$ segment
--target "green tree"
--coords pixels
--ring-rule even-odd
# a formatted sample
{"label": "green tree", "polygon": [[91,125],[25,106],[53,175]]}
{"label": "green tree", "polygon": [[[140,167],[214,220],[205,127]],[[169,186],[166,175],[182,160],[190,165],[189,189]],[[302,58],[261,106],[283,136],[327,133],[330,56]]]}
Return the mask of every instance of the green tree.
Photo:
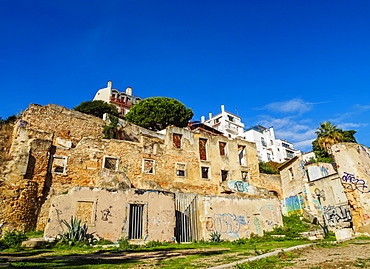
{"label": "green tree", "polygon": [[337,128],[337,125],[333,124],[329,121],[322,123],[320,123],[320,127],[318,127],[316,132],[317,137],[312,143],[313,147],[313,151],[314,151],[319,161],[326,162],[333,162],[331,148],[331,146],[337,143],[344,142],[352,142],[356,143],[357,142],[354,136],[354,134],[357,132],[353,130],[344,131],[341,129]]}
{"label": "green tree", "polygon": [[105,102],[101,100],[95,100],[93,101],[86,101],[79,104],[78,106],[74,107],[74,110],[87,114],[89,114],[97,117],[102,118],[105,113],[112,114],[110,115],[118,116],[119,113],[117,108],[113,105]]}
{"label": "green tree", "polygon": [[186,108],[184,104],[179,101],[175,99],[164,97],[151,97],[142,100],[132,106],[130,110],[125,117],[126,120],[132,123],[154,131],[165,129],[168,125],[169,126],[173,125],[179,127],[186,127],[189,121],[193,116],[193,112],[190,108]]}

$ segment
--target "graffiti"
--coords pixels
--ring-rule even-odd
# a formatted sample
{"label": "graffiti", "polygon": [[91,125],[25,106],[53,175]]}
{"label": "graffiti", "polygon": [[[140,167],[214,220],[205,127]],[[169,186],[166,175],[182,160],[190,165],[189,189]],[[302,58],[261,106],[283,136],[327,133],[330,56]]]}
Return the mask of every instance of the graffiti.
{"label": "graffiti", "polygon": [[324,177],[329,175],[329,173],[325,167],[323,166],[321,166],[322,177],[323,176]]}
{"label": "graffiti", "polygon": [[[171,221],[169,221],[166,217],[158,216],[154,216],[156,217],[152,217],[152,223],[157,226],[164,226],[168,228],[171,226]],[[146,221],[149,222],[149,219]]]}
{"label": "graffiti", "polygon": [[262,230],[261,226],[260,221],[256,216],[254,219],[254,222],[253,222],[256,228],[256,234],[258,235],[262,234]]}
{"label": "graffiti", "polygon": [[370,222],[370,214],[364,213],[363,216],[363,223],[364,225],[368,225]]}
{"label": "graffiti", "polygon": [[214,225],[212,217],[207,217],[206,220],[206,227],[207,231],[212,232],[214,231]]}
{"label": "graffiti", "polygon": [[248,192],[248,187],[250,187],[250,184],[242,181],[230,181],[229,180],[228,185],[229,188],[238,192]]}
{"label": "graffiti", "polygon": [[352,219],[349,206],[348,205],[342,206],[333,206],[329,205],[323,207],[323,211],[325,218],[327,221],[329,226],[334,226],[338,224],[338,222],[350,222]]}
{"label": "graffiti", "polygon": [[244,216],[237,216],[234,214],[226,213],[224,214],[214,214],[213,221],[214,232],[215,231],[221,233],[229,233],[237,235],[240,230],[240,226],[242,225],[246,225],[247,224],[245,220]]}
{"label": "graffiti", "polygon": [[290,214],[299,214],[303,212],[301,205],[302,204],[298,196],[299,195],[293,195],[295,196],[291,196],[285,199],[285,208],[287,213]]}
{"label": "graffiti", "polygon": [[312,195],[314,199],[318,199],[319,196],[321,200],[322,201],[326,201],[326,197],[325,192],[324,190],[320,190],[319,188],[315,188],[313,191]]}
{"label": "graffiti", "polygon": [[111,205],[109,208],[102,210],[101,211],[102,215],[101,220],[106,221],[108,221],[108,217],[112,217],[110,209],[111,208],[113,207]]}
{"label": "graffiti", "polygon": [[275,223],[274,222],[270,220],[266,220],[266,224],[271,226],[275,226]]}
{"label": "graffiti", "polygon": [[302,172],[302,176],[303,178],[307,177],[307,173],[305,169],[305,165],[303,161],[301,159],[300,164]]}
{"label": "graffiti", "polygon": [[354,175],[346,172],[343,173],[346,174],[342,176],[342,184],[344,188],[350,191],[354,191],[357,190],[363,193],[369,193],[370,191],[364,180],[360,179],[356,179]]}

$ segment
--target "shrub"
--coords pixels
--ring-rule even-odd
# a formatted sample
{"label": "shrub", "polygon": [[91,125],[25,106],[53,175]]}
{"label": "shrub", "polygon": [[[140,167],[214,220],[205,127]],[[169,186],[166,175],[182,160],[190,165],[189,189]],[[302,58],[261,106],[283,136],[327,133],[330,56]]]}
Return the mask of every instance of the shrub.
{"label": "shrub", "polygon": [[27,236],[23,233],[19,231],[14,230],[12,231],[6,231],[1,241],[6,246],[10,248],[19,248],[21,245],[23,241],[27,240]]}
{"label": "shrub", "polygon": [[219,243],[221,240],[221,234],[219,232],[215,231],[211,233],[210,232],[211,241],[214,242]]}
{"label": "shrub", "polygon": [[76,218],[75,219],[72,215],[70,222],[69,224],[66,220],[62,220],[62,223],[66,226],[67,230],[65,233],[60,235],[59,244],[65,244],[74,245],[78,243],[80,243],[87,244],[92,242],[93,238],[92,234],[88,234],[87,231],[87,227],[85,223],[82,227],[81,225],[81,221]]}

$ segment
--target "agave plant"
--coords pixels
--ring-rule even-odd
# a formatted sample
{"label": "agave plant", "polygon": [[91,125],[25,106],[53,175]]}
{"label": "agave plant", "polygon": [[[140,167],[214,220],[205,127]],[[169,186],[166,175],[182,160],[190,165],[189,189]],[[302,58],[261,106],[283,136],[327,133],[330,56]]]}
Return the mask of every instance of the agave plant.
{"label": "agave plant", "polygon": [[210,234],[211,239],[213,242],[217,242],[217,243],[221,241],[221,233],[220,233],[216,231],[215,231],[211,233]]}
{"label": "agave plant", "polygon": [[76,218],[72,218],[74,217],[72,215],[71,218],[70,223],[69,223],[65,220],[60,221],[66,226],[67,230],[64,234],[60,235],[61,237],[61,241],[74,242],[88,242],[88,240],[92,238],[92,235],[87,233],[87,227],[85,223],[82,227],[81,225],[81,221]]}

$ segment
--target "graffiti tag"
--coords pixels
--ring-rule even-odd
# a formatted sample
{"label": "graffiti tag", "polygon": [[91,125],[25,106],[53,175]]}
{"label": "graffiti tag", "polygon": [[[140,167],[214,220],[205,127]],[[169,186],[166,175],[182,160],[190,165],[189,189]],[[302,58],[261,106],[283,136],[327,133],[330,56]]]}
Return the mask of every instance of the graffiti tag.
{"label": "graffiti tag", "polygon": [[355,178],[356,177],[352,174],[345,172],[343,173],[346,174],[342,176],[342,184],[344,188],[350,191],[354,191],[357,190],[363,193],[369,193],[370,191],[364,180]]}
{"label": "graffiti tag", "polygon": [[[240,230],[240,226],[242,225],[246,225],[246,222],[244,216],[237,216],[234,214],[226,213],[224,214],[214,214],[213,221],[213,225],[214,231],[216,231],[220,233],[229,233],[237,235]],[[209,229],[212,225],[209,223],[208,225]]]}
{"label": "graffiti tag", "polygon": [[334,226],[339,222],[350,222],[352,219],[349,206],[348,205],[342,206],[333,206],[329,205],[323,207],[323,212],[325,217],[327,221],[330,226]]}

